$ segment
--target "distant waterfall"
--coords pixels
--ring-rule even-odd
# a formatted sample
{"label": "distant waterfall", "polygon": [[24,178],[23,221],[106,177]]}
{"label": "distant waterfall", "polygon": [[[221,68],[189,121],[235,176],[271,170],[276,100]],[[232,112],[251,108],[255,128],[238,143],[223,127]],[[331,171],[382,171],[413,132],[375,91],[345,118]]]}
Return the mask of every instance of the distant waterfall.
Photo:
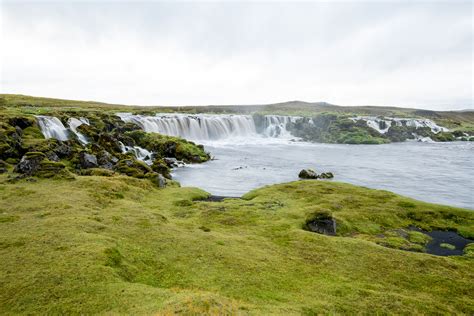
{"label": "distant waterfall", "polygon": [[413,127],[417,129],[425,127],[430,128],[431,131],[436,134],[440,132],[446,132],[450,130],[440,126],[431,120],[427,119],[409,118],[381,117],[361,116],[351,118],[354,122],[362,120],[365,121],[368,126],[378,131],[379,133],[384,134],[388,131],[391,126],[402,126]]}
{"label": "distant waterfall", "polygon": [[78,127],[83,124],[89,125],[89,121],[84,118],[77,119],[75,118],[69,118],[68,123],[69,128],[66,128],[58,118],[49,116],[36,116],[38,123],[42,133],[46,139],[53,138],[62,141],[67,141],[70,137],[70,132],[74,133],[82,144],[86,144],[88,143],[87,139],[84,135],[77,131]]}
{"label": "distant waterfall", "polygon": [[118,113],[117,115],[125,122],[135,123],[147,132],[154,132],[174,136],[179,136],[187,139],[196,140],[214,140],[230,138],[247,138],[260,136],[276,138],[290,135],[286,128],[286,124],[292,120],[292,117],[271,115],[265,116],[262,123],[257,127],[253,117],[249,115],[217,115],[201,114],[197,115],[179,114],[157,114],[153,116],[133,115],[129,113]]}

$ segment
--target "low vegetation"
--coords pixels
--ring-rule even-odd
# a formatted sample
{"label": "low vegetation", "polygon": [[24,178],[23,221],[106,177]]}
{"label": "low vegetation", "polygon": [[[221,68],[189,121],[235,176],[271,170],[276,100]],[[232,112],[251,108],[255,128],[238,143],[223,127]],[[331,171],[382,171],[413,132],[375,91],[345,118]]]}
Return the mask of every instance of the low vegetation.
{"label": "low vegetation", "polygon": [[[472,256],[439,257],[423,253],[424,236],[413,233],[406,237],[402,232],[411,224],[426,229],[454,229],[465,236],[474,236],[474,214],[466,210],[418,202],[388,192],[361,188],[346,184],[310,180],[272,186],[250,192],[241,199],[228,199],[221,202],[202,202],[209,194],[194,188],[157,188],[148,181],[125,176],[76,176],[74,180],[50,179],[22,180],[11,184],[5,174],[0,176],[0,255],[2,259],[0,274],[0,309],[2,313],[43,314],[99,313],[148,314],[303,314],[350,313],[369,310],[374,313],[418,314],[422,313],[473,314],[474,301],[471,295],[474,289],[474,261]],[[321,211],[331,215],[338,223],[337,236],[327,236],[306,231],[304,227],[308,218]],[[418,252],[409,252],[392,248],[407,248],[419,245]]]}

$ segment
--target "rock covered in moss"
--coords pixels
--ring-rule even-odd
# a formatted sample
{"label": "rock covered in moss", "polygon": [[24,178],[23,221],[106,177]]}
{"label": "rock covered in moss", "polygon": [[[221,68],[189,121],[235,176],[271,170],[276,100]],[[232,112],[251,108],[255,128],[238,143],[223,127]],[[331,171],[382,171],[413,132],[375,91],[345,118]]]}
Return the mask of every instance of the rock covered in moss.
{"label": "rock covered in moss", "polygon": [[170,171],[170,167],[169,166],[166,162],[166,158],[162,159],[156,159],[154,160],[152,166],[151,164],[151,169],[156,172],[163,175],[165,177],[169,179],[171,179]]}
{"label": "rock covered in moss", "polygon": [[138,178],[144,178],[147,173],[149,173],[153,172],[151,168],[149,166],[142,162],[132,158],[130,159],[123,159],[121,160],[115,165],[114,170],[120,173],[130,176]]}
{"label": "rock covered in moss", "polygon": [[69,172],[64,164],[60,162],[56,162],[48,160],[45,154],[40,152],[29,152],[24,155],[19,163],[15,167],[14,171],[23,174],[27,176],[36,176],[44,178],[60,177],[65,178],[73,178],[73,175]]}
{"label": "rock covered in moss", "polygon": [[167,181],[165,177],[161,174],[153,172],[147,174],[146,177],[151,180],[151,182],[155,184],[157,187],[162,188],[166,187],[167,183]]}
{"label": "rock covered in moss", "polygon": [[44,153],[38,152],[28,152],[22,157],[20,161],[15,167],[14,171],[20,173],[30,176],[35,174],[40,168],[41,167],[41,163],[45,158],[46,160],[46,156]]}

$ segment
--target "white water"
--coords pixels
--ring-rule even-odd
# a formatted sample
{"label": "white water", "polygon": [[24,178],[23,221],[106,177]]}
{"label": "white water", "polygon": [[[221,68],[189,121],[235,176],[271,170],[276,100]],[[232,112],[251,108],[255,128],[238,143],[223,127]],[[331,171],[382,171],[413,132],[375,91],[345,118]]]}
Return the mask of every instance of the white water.
{"label": "white water", "polygon": [[[446,132],[450,129],[438,125],[433,121],[428,119],[406,118],[385,117],[361,116],[355,117],[350,120],[357,121],[361,120],[366,122],[368,126],[376,130],[381,134],[385,134],[394,123],[397,126],[401,126],[405,125],[411,127],[419,128],[428,127],[432,132],[436,134],[440,132]],[[385,125],[385,128],[381,128],[381,125]]]}
{"label": "white water", "polygon": [[84,145],[88,143],[87,139],[84,135],[77,131],[77,129],[80,125],[85,124],[89,125],[89,121],[85,118],[75,119],[77,118],[68,118],[68,124],[69,128],[66,128],[58,118],[49,116],[36,116],[38,123],[42,133],[46,139],[53,138],[61,141],[65,141],[70,139],[70,134],[71,132],[75,134],[80,142]]}
{"label": "white water", "polygon": [[38,123],[42,133],[46,139],[53,138],[57,139],[61,141],[65,141],[69,139],[69,131],[62,123],[59,119],[55,117],[45,116],[36,116]]}
{"label": "white water", "polygon": [[242,139],[262,137],[279,138],[287,138],[292,137],[286,128],[286,124],[292,120],[296,119],[296,117],[269,115],[264,117],[263,126],[256,126],[253,117],[249,115],[218,115],[200,114],[196,115],[180,114],[157,114],[153,116],[133,115],[129,113],[118,113],[117,115],[125,122],[135,123],[147,132],[154,132],[174,136],[182,137],[186,139],[199,141],[208,140]]}
{"label": "white water", "polygon": [[123,153],[131,153],[139,160],[144,162],[148,165],[150,165],[153,163],[152,158],[152,153],[149,151],[145,149],[138,146],[127,146],[120,142],[121,149]]}
{"label": "white water", "polygon": [[[235,141],[240,143],[244,143],[249,139],[270,138],[287,139],[287,140],[296,138],[287,130],[288,123],[294,122],[302,117],[291,116],[267,115],[259,117],[256,122],[253,116],[247,115],[229,115],[195,114],[196,115],[174,113],[170,114],[157,114],[154,116],[134,115],[130,113],[118,113],[117,115],[125,122],[137,124],[146,132],[154,132],[174,136],[179,136],[188,139],[202,142],[215,141]],[[440,126],[428,119],[407,118],[358,116],[351,118],[354,122],[362,120],[370,127],[378,131],[379,133],[384,134],[389,130],[391,126],[408,126],[417,128],[428,127],[434,133],[438,133],[442,131],[448,131],[448,129]]]}

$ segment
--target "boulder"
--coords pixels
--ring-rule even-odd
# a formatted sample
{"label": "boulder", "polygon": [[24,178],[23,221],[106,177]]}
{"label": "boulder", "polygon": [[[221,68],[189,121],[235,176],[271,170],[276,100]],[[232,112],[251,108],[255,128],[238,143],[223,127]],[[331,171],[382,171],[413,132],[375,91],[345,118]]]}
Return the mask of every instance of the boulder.
{"label": "boulder", "polygon": [[314,170],[310,169],[302,169],[299,174],[299,178],[306,179],[317,179],[319,177],[317,173]]}
{"label": "boulder", "polygon": [[324,172],[326,173],[321,173],[319,176],[320,179],[330,179],[334,178],[334,176],[332,172]]}
{"label": "boulder", "polygon": [[160,188],[162,188],[166,187],[166,179],[162,174],[156,173],[150,173],[147,177],[156,185]]}
{"label": "boulder", "polygon": [[97,157],[95,155],[89,154],[85,152],[81,152],[79,156],[79,160],[81,168],[87,169],[88,168],[94,168],[98,167]]}
{"label": "boulder", "polygon": [[113,156],[107,151],[105,150],[101,150],[97,155],[97,161],[101,168],[112,169],[117,162],[118,162],[118,158],[117,158]]}
{"label": "boulder", "polygon": [[184,166],[184,162],[176,159],[177,158],[168,157],[163,158],[163,160],[166,164],[167,166],[171,168],[176,167]]}
{"label": "boulder", "polygon": [[72,155],[73,150],[71,146],[63,142],[60,142],[60,143],[54,150],[58,157],[63,158],[70,157],[71,153]]}
{"label": "boulder", "polygon": [[318,214],[312,218],[306,221],[306,226],[305,228],[309,231],[321,234],[329,235],[333,236],[336,235],[336,227],[337,227],[335,219],[330,215],[325,213],[321,214]]}
{"label": "boulder", "polygon": [[41,167],[41,162],[46,159],[46,155],[40,152],[27,152],[21,159],[19,163],[15,166],[14,171],[20,173],[28,175],[32,175],[36,173]]}

